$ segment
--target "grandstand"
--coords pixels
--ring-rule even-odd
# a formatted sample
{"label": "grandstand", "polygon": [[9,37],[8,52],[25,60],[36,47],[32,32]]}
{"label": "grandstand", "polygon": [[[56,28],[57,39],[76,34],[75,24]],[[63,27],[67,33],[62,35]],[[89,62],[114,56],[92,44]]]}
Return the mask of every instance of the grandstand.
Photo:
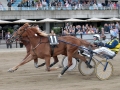
{"label": "grandstand", "polygon": [[[50,0],[49,1],[48,3],[47,0],[46,1],[46,6],[43,5],[43,2],[41,2],[42,4],[41,8],[39,5],[41,4],[39,2],[35,2],[35,6],[33,8],[32,4],[32,0],[30,0],[30,7],[27,7],[27,3],[26,2],[22,3],[20,7],[18,7],[18,6],[22,0],[15,0],[15,1],[12,5],[11,10],[70,10],[83,9],[87,9],[91,10],[98,9],[98,6],[96,2],[96,4],[97,8],[94,7],[94,5],[90,6],[89,7],[86,2],[86,5],[79,6],[81,5],[78,4],[78,0],[71,0],[76,2],[74,3],[73,1],[72,3],[67,5],[67,4],[63,2],[65,0],[60,0],[58,1],[54,0],[56,1]],[[7,4],[8,2],[7,1],[9,0],[0,0],[2,3],[5,9],[3,10],[8,10]],[[102,4],[107,2],[109,0],[94,0],[97,2]],[[87,0],[79,0],[82,1],[82,5],[84,1],[89,1]],[[113,1],[118,1],[116,0],[110,0]],[[108,8],[110,7],[106,6],[108,10]],[[93,4],[95,3],[93,2],[92,2]],[[104,7],[101,8],[104,9]],[[91,3],[90,1],[89,3]],[[119,1],[120,3],[120,0]]]}
{"label": "grandstand", "polygon": [[[103,9],[89,9],[89,6],[88,8],[80,9],[76,8],[78,9],[72,9],[75,7],[71,8],[73,7],[65,7],[64,5],[59,8],[53,5],[54,6],[48,7],[48,3],[45,8],[44,10],[44,8],[38,9],[36,9],[36,6],[27,7],[23,5],[23,6],[19,8],[18,5],[22,0],[14,0],[16,1],[12,4],[12,8],[11,11],[6,12],[2,11],[0,11],[0,18],[4,20],[13,21],[17,20],[18,19],[27,19],[34,20],[38,21],[45,18],[51,18],[58,19],[62,20],[70,18],[76,18],[85,20],[86,19],[94,17],[99,18],[103,18],[105,19],[115,17],[120,18],[120,10],[118,8],[114,9],[108,9],[110,10],[106,9],[107,10]],[[44,27],[43,28],[44,30],[48,30],[48,33],[50,28],[50,27],[55,25],[57,24],[49,23],[42,23],[42,26],[41,23],[40,22],[40,26]],[[0,0],[2,3],[5,8],[6,6],[6,10],[8,10],[7,3],[8,3],[7,0]],[[97,1],[101,1],[101,2],[103,1],[105,4],[105,0],[97,0]],[[65,24],[61,23],[58,25],[62,26]],[[63,0],[59,0],[59,1],[63,3]],[[82,24],[85,24],[83,21]],[[100,21],[98,24],[101,24]],[[97,26],[97,23],[95,23],[96,25]],[[74,0],[76,1],[78,0]],[[17,11],[14,11],[15,10]],[[18,11],[19,10],[21,11]]]}

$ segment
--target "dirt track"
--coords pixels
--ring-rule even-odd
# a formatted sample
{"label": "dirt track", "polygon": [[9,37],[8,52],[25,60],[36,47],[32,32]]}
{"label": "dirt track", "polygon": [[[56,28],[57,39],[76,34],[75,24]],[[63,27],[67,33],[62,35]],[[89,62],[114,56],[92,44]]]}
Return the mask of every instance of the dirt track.
{"label": "dirt track", "polygon": [[[114,67],[114,71],[112,76],[109,80],[103,81],[98,80],[95,75],[94,73],[92,76],[82,76],[79,72],[77,66],[75,70],[71,72],[67,72],[62,78],[58,79],[58,75],[61,71],[61,69],[57,70],[58,71],[47,72],[45,71],[45,67],[39,68],[38,69],[34,68],[33,60],[25,65],[20,67],[18,70],[13,73],[11,73],[7,72],[8,69],[14,66],[20,62],[22,60],[26,53],[24,50],[18,51],[20,50],[15,51],[11,51],[13,50],[7,52],[7,50],[5,51],[2,50],[2,53],[0,50],[0,62],[1,60],[0,67],[0,90],[120,90],[120,61],[119,57],[120,53],[115,57],[113,61],[111,61]],[[59,59],[60,61],[56,66],[61,63],[63,56],[59,56]],[[40,60],[39,58],[39,63],[45,62],[43,61],[45,60]]]}

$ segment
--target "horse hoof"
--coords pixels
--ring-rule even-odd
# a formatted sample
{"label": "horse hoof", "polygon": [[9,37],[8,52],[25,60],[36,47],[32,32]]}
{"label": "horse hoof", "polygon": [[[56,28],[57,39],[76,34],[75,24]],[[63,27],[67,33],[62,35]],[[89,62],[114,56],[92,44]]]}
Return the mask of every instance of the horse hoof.
{"label": "horse hoof", "polygon": [[15,71],[11,69],[9,69],[8,72],[12,72],[11,73]]}
{"label": "horse hoof", "polygon": [[59,73],[58,78],[61,78],[63,76],[60,74]]}
{"label": "horse hoof", "polygon": [[8,72],[12,72],[11,73],[17,70],[18,69],[12,70],[14,69],[9,69]]}

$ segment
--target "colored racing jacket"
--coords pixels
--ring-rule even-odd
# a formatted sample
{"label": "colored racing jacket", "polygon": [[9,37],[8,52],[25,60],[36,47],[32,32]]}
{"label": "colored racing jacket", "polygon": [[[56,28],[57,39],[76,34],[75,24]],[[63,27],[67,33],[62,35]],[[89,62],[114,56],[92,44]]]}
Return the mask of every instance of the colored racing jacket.
{"label": "colored racing jacket", "polygon": [[119,43],[118,39],[116,38],[115,38],[109,42],[105,44],[105,47],[107,47],[111,49],[115,48]]}
{"label": "colored racing jacket", "polygon": [[107,47],[111,50],[115,52],[117,54],[119,50],[120,46],[120,44],[117,38],[114,39],[106,44],[105,43],[105,47]]}

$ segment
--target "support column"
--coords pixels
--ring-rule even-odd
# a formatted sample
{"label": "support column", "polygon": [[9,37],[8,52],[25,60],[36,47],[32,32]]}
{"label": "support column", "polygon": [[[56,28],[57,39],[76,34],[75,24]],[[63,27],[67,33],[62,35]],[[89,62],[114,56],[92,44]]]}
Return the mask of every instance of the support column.
{"label": "support column", "polygon": [[3,37],[3,33],[4,33],[2,29],[2,41],[4,38]]}
{"label": "support column", "polygon": [[46,33],[50,33],[50,24],[51,23],[47,22],[45,24],[45,31]]}

